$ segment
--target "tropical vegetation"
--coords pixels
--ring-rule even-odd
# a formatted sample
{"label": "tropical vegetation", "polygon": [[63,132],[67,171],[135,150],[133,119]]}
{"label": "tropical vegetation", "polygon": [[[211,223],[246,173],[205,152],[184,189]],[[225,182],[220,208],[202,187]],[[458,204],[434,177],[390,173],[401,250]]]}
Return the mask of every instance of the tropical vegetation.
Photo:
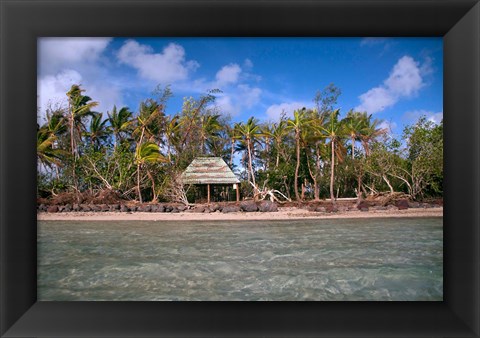
{"label": "tropical vegetation", "polygon": [[240,188],[242,197],[253,197],[265,187],[297,201],[328,199],[333,202],[340,197],[364,197],[371,194],[402,192],[417,200],[443,195],[443,121],[436,125],[424,116],[405,128],[401,136],[395,137],[382,126],[382,121],[365,112],[349,111],[344,114],[336,105],[340,90],[332,84],[315,95],[313,110],[305,108],[282,114],[277,121],[263,122],[252,116],[246,121],[233,123],[227,112],[220,111],[215,104],[217,89],[196,98],[184,98],[182,109],[174,114],[166,114],[166,106],[172,94],[169,87],[157,89],[155,97],[143,100],[136,111],[126,107],[113,107],[107,112],[94,111],[99,103],[84,94],[85,90],[79,85],[73,85],[67,93],[68,106],[47,109],[43,123],[37,127],[38,196],[44,198],[67,192],[77,194],[87,191],[93,193],[108,190],[114,191],[126,199],[142,202],[175,201],[181,174],[196,156],[221,156],[242,181]]}

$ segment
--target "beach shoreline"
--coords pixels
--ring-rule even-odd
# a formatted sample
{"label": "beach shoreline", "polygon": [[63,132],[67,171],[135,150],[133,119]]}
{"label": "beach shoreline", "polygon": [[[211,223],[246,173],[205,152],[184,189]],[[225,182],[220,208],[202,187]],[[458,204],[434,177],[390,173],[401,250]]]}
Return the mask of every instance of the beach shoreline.
{"label": "beach shoreline", "polygon": [[359,211],[347,211],[327,213],[310,211],[293,207],[291,208],[279,208],[277,212],[240,212],[224,213],[220,212],[204,213],[185,212],[173,213],[129,212],[69,212],[55,213],[41,212],[37,213],[37,220],[40,221],[217,221],[278,220],[319,219],[343,219],[352,218],[356,219],[373,218],[395,218],[418,217],[443,217],[443,207],[423,208],[411,208],[403,210],[381,210]]}

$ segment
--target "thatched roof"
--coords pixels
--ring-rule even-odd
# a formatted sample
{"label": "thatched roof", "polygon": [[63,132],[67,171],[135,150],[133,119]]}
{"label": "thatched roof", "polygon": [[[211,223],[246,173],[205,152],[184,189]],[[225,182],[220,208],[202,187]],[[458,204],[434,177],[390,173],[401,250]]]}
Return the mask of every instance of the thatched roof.
{"label": "thatched roof", "polygon": [[234,184],[240,182],[222,158],[218,157],[196,157],[186,169],[182,175],[183,184]]}

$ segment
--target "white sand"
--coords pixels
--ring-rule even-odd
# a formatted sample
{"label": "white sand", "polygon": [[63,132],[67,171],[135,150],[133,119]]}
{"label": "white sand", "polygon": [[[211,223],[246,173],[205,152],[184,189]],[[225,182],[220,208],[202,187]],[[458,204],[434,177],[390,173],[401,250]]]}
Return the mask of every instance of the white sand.
{"label": "white sand", "polygon": [[132,213],[118,212],[78,212],[56,213],[48,213],[42,212],[37,214],[37,220],[70,220],[93,221],[118,221],[122,220],[169,221],[179,220],[186,221],[229,220],[235,221],[240,220],[278,220],[301,219],[307,218],[312,219],[345,218],[369,218],[402,217],[443,217],[443,207],[436,207],[425,209],[421,208],[401,210],[372,210],[367,212],[355,211],[328,213],[310,212],[304,209],[292,208],[279,208],[278,212],[263,213],[257,212],[247,213],[243,212],[227,213],[216,212],[214,213],[195,213],[191,212],[169,213],[133,212]]}

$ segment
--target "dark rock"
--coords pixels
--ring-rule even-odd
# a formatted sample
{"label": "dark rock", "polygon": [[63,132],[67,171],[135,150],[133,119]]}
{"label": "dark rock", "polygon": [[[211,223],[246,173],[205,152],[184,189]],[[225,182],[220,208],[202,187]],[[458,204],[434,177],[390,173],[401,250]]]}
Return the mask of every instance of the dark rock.
{"label": "dark rock", "polygon": [[51,213],[55,213],[59,211],[59,210],[58,206],[54,205],[53,206],[49,206],[47,209],[47,212]]}
{"label": "dark rock", "polygon": [[408,200],[404,199],[396,201],[395,205],[398,209],[399,210],[404,210],[409,208]]}
{"label": "dark rock", "polygon": [[173,209],[173,207],[171,205],[167,205],[163,208],[166,209],[163,211],[167,212],[171,212]]}
{"label": "dark rock", "polygon": [[80,210],[84,212],[90,212],[92,210],[89,205],[85,204],[80,204]]}
{"label": "dark rock", "polygon": [[101,204],[97,207],[99,207],[101,212],[108,212],[110,209],[108,205],[106,204]]}
{"label": "dark rock", "polygon": [[159,204],[156,204],[151,206],[151,212],[157,212],[161,213],[165,211],[165,210],[164,206]]}
{"label": "dark rock", "polygon": [[195,213],[203,213],[205,210],[205,206],[198,206],[194,208],[193,211]]}
{"label": "dark rock", "polygon": [[177,207],[173,207],[171,211],[169,212],[174,213],[179,213],[180,212],[178,208]]}
{"label": "dark rock", "polygon": [[318,211],[316,210],[318,207],[319,206],[315,204],[311,204],[307,206],[307,210],[310,211],[315,212],[313,211]]}
{"label": "dark rock", "polygon": [[97,212],[101,211],[101,207],[99,205],[95,205],[91,204],[90,206],[89,204],[90,209],[95,212]]}
{"label": "dark rock", "polygon": [[223,207],[222,212],[223,213],[239,212],[240,211],[240,207],[236,205],[230,205]]}
{"label": "dark rock", "polygon": [[387,208],[387,210],[398,210],[398,208],[394,205],[388,205]]}
{"label": "dark rock", "polygon": [[116,211],[120,210],[120,205],[118,204],[111,204],[113,205],[109,205],[109,210],[112,211]]}
{"label": "dark rock", "polygon": [[151,207],[152,209],[151,205],[140,205],[138,206],[136,211],[141,212],[151,212]]}
{"label": "dark rock", "polygon": [[213,212],[215,212],[221,209],[221,206],[218,204],[213,204],[208,208]]}
{"label": "dark rock", "polygon": [[259,209],[258,208],[257,204],[253,201],[242,201],[240,204],[240,209],[245,212],[255,212]]}
{"label": "dark rock", "polygon": [[258,204],[258,210],[261,212],[276,212],[278,211],[278,207],[277,203],[270,201],[260,201]]}
{"label": "dark rock", "polygon": [[72,205],[70,204],[66,204],[68,205],[65,205],[62,211],[63,212],[71,212],[72,210]]}
{"label": "dark rock", "polygon": [[361,210],[363,208],[367,208],[367,209],[369,208],[369,204],[365,201],[360,201],[356,206],[358,210]]}
{"label": "dark rock", "polygon": [[420,208],[421,206],[422,205],[418,202],[409,202],[408,204],[409,208]]}
{"label": "dark rock", "polygon": [[338,211],[337,207],[332,204],[328,205],[324,208],[327,210],[325,211],[329,213],[336,212]]}
{"label": "dark rock", "polygon": [[120,211],[123,212],[129,212],[130,210],[131,209],[127,206],[122,204],[120,207]]}
{"label": "dark rock", "polygon": [[181,212],[185,211],[187,208],[185,205],[179,205],[175,207]]}
{"label": "dark rock", "polygon": [[369,208],[367,207],[363,207],[365,208],[361,208],[360,211],[364,212],[368,212],[369,210]]}

